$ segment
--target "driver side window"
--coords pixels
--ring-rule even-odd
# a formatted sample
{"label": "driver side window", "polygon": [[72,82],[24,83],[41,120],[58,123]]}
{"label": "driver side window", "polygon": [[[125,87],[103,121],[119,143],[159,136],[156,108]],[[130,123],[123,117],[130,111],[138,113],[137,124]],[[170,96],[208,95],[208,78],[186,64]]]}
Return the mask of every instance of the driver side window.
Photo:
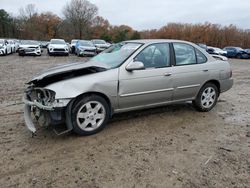
{"label": "driver side window", "polygon": [[170,66],[170,55],[169,44],[165,43],[159,43],[157,44],[153,44],[147,47],[143,50],[136,56],[135,61],[139,61],[143,63],[145,68],[159,68],[166,67]]}

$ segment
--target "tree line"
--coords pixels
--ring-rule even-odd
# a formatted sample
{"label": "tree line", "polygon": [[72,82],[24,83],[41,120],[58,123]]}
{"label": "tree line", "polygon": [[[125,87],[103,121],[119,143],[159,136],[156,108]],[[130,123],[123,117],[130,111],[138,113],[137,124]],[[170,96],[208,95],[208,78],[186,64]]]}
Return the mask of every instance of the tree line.
{"label": "tree line", "polygon": [[108,20],[98,15],[98,7],[87,0],[72,0],[64,6],[62,12],[64,17],[62,18],[51,12],[45,12],[39,13],[34,4],[29,4],[19,10],[19,16],[13,16],[3,9],[0,9],[0,37],[9,38],[43,40],[49,40],[52,38],[63,38],[68,41],[72,39],[90,39],[99,38],[111,42],[118,42],[126,40],[130,40],[143,38],[148,39],[154,39],[158,38],[163,39],[175,39],[191,41],[195,43],[204,43],[208,45],[220,47],[229,46],[239,46],[245,48],[250,48],[250,30],[243,30],[233,25],[225,26],[210,23],[194,24],[170,23],[160,29],[156,29],[140,31],[136,31],[132,27],[125,25],[115,26],[110,24]]}

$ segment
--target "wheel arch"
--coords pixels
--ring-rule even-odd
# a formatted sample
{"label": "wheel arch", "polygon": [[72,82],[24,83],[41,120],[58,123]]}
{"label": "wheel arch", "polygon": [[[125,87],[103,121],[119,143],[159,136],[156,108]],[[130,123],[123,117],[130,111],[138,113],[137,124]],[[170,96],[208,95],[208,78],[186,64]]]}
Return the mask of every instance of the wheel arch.
{"label": "wheel arch", "polygon": [[90,91],[92,92],[89,92],[83,93],[79,95],[72,100],[74,100],[73,104],[77,101],[86,96],[95,95],[102,97],[107,103],[109,107],[110,112],[110,116],[114,115],[113,114],[113,110],[112,106],[111,101],[108,96],[100,92]]}
{"label": "wheel arch", "polygon": [[220,82],[217,80],[214,79],[210,80],[204,83],[201,88],[208,83],[212,83],[217,87],[219,94],[221,93],[221,89]]}

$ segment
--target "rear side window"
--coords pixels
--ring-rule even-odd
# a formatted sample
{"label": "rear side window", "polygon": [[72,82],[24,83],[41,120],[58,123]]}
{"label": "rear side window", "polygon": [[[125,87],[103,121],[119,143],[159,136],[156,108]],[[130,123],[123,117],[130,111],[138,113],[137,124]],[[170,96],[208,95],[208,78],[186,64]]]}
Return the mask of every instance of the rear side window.
{"label": "rear side window", "polygon": [[173,43],[174,51],[175,51],[175,55],[176,65],[185,65],[196,64],[196,55],[194,47],[193,47],[190,45],[182,43]]}
{"label": "rear side window", "polygon": [[207,59],[205,55],[200,51],[196,49],[196,53],[197,61],[198,64],[202,64],[207,62]]}

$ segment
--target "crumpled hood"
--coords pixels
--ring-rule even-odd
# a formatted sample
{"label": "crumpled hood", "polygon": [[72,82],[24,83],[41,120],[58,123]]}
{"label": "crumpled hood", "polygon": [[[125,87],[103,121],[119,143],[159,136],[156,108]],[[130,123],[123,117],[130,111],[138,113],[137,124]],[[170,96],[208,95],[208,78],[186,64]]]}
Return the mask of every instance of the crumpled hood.
{"label": "crumpled hood", "polygon": [[[54,67],[39,73],[32,79],[27,83],[29,84],[33,83],[38,82],[46,78],[48,81],[48,79],[56,76],[57,77],[63,79],[65,79],[61,77],[66,77],[73,74],[77,72],[76,76],[77,75],[81,74],[81,70],[83,75],[86,74],[85,71],[87,69],[101,69],[102,71],[108,69],[109,67],[104,64],[96,62],[77,62],[79,63],[74,63],[66,64]],[[49,80],[49,82],[53,82],[51,81]]]}

